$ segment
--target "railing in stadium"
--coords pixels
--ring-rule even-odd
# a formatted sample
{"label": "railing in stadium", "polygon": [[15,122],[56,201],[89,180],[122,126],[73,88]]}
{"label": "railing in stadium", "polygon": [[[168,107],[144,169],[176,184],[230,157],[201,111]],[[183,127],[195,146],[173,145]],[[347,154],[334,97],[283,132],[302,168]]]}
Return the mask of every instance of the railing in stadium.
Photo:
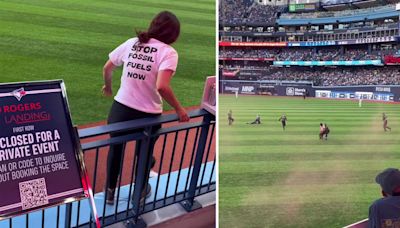
{"label": "railing in stadium", "polygon": [[[102,227],[123,221],[128,220],[134,225],[143,226],[143,222],[139,216],[148,212],[156,210],[179,202],[185,210],[190,211],[201,206],[194,200],[197,196],[214,191],[216,187],[215,176],[216,155],[215,150],[215,116],[202,109],[189,112],[189,116],[196,121],[175,125],[168,124],[178,120],[176,114],[164,115],[159,117],[136,120],[83,129],[79,133],[85,158],[85,162],[95,195],[95,201],[98,214]],[[1,221],[0,227],[95,227],[90,211],[90,207],[87,199],[43,210]],[[117,184],[116,196],[114,205],[108,205],[105,200],[106,196],[103,189],[105,183],[107,154],[109,145],[124,144],[125,153],[122,154],[121,175]],[[145,203],[140,204],[142,186],[147,186],[146,170],[150,166],[151,154],[148,153],[152,140],[157,140],[154,150],[158,163],[152,169],[158,171],[158,175],[148,180],[153,189],[151,197],[147,198]],[[108,134],[117,132],[121,133],[133,130],[139,128],[145,128],[144,132],[130,134],[109,138]],[[152,127],[161,124],[169,125],[152,133]]]}

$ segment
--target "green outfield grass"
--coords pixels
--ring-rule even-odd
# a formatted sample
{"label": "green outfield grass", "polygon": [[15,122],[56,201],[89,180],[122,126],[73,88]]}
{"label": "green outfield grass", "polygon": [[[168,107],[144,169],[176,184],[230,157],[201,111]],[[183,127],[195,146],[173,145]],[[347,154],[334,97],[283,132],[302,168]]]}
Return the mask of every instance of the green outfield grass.
{"label": "green outfield grass", "polygon": [[[108,0],[0,0],[0,83],[8,82],[59,79],[65,80],[74,122],[78,124],[93,122],[106,119],[113,98],[105,98],[101,96],[102,78],[102,68],[108,57],[108,53],[120,44],[135,35],[134,29],[145,30],[153,17],[162,10],[169,10],[175,13],[181,21],[181,35],[177,43],[173,45],[179,53],[179,63],[177,71],[172,83],[174,90],[184,106],[194,106],[200,103],[205,77],[215,74],[215,0],[138,0],[134,1]],[[114,94],[119,86],[120,70],[113,75]]]}
{"label": "green outfield grass", "polygon": [[[234,96],[222,95],[219,99],[219,132],[219,217],[220,227],[341,227],[368,217],[368,207],[376,199],[380,197],[380,187],[373,181],[378,172],[388,167],[400,167],[400,117],[400,104],[364,103],[362,108],[358,107],[358,101],[327,100],[257,96],[241,96],[236,100]],[[331,132],[327,141],[321,141],[318,137],[320,122],[325,122],[330,126]],[[393,132],[383,132],[381,112],[386,112],[389,118],[389,126],[393,127]],[[287,128],[284,132],[278,119],[283,112],[288,116]],[[261,115],[262,125],[250,125],[245,123],[254,120],[257,114]],[[230,108],[233,112],[234,122],[232,126],[228,126],[227,113]]]}

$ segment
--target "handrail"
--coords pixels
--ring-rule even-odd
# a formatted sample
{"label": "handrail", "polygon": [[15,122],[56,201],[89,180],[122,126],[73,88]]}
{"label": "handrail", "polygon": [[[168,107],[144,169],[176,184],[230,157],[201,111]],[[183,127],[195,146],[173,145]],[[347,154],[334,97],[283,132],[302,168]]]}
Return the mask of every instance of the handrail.
{"label": "handrail", "polygon": [[[134,130],[135,129],[171,122],[179,120],[177,114],[169,114],[167,115],[163,115],[156,117],[152,117],[135,120],[127,121],[100,126],[87,128],[78,130],[78,132],[80,139],[97,136],[105,134],[113,133],[117,132]],[[192,111],[188,112],[189,118],[194,118],[203,116],[208,113],[206,110],[202,109]]]}

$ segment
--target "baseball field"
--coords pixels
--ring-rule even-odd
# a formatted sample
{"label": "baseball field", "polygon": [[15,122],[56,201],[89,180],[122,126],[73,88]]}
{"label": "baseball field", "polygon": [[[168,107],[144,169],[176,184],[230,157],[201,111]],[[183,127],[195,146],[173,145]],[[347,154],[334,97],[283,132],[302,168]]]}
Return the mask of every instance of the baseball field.
{"label": "baseball field", "polygon": [[[131,37],[135,36],[135,29],[145,30],[154,16],[160,11],[169,10],[176,14],[181,22],[181,35],[177,43],[173,45],[179,54],[179,62],[177,72],[172,82],[172,86],[178,98],[184,106],[194,106],[200,103],[205,77],[211,75],[215,75],[215,0],[175,0],[171,1],[149,0],[126,1],[120,0],[87,0],[83,1],[73,0],[0,0],[0,83],[10,82],[61,79],[65,81],[74,123],[79,124],[95,122],[106,118],[112,99],[103,97],[101,93],[101,88],[103,84],[102,73],[103,64],[107,61],[109,52]],[[114,94],[118,90],[121,70],[114,73],[113,82]]]}
{"label": "baseball field", "polygon": [[[382,170],[389,167],[398,167],[400,163],[400,115],[400,104],[366,103],[365,101],[360,109],[357,101],[306,99],[291,97],[241,96],[237,99],[231,95],[220,95],[219,132],[219,215],[220,227],[342,227],[368,217],[368,207],[376,199],[380,197],[380,188],[374,181],[375,176]],[[331,130],[328,140],[319,140],[319,122],[328,124]],[[388,116],[388,125],[393,128],[391,132],[383,132],[382,115],[384,111]],[[288,120],[285,132],[278,120],[281,114],[286,114]],[[261,125],[245,124],[254,120],[258,113],[261,117]],[[231,109],[233,113],[234,123],[229,127],[227,113]]]}

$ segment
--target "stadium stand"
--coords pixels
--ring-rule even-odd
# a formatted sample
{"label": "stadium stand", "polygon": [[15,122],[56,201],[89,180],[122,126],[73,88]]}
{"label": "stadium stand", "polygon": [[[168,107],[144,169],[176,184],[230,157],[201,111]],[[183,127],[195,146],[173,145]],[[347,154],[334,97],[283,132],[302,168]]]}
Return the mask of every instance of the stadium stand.
{"label": "stadium stand", "polygon": [[272,49],[236,48],[228,48],[220,50],[220,57],[227,58],[231,57],[238,58],[242,57],[247,58],[274,58],[275,60],[308,61],[328,61],[351,60],[361,60],[382,59],[388,55],[392,55],[396,54],[397,50],[397,45],[396,48],[388,50],[378,50],[369,52],[364,48],[348,48],[341,51],[339,48],[326,48],[318,49],[302,48],[280,49]]}

